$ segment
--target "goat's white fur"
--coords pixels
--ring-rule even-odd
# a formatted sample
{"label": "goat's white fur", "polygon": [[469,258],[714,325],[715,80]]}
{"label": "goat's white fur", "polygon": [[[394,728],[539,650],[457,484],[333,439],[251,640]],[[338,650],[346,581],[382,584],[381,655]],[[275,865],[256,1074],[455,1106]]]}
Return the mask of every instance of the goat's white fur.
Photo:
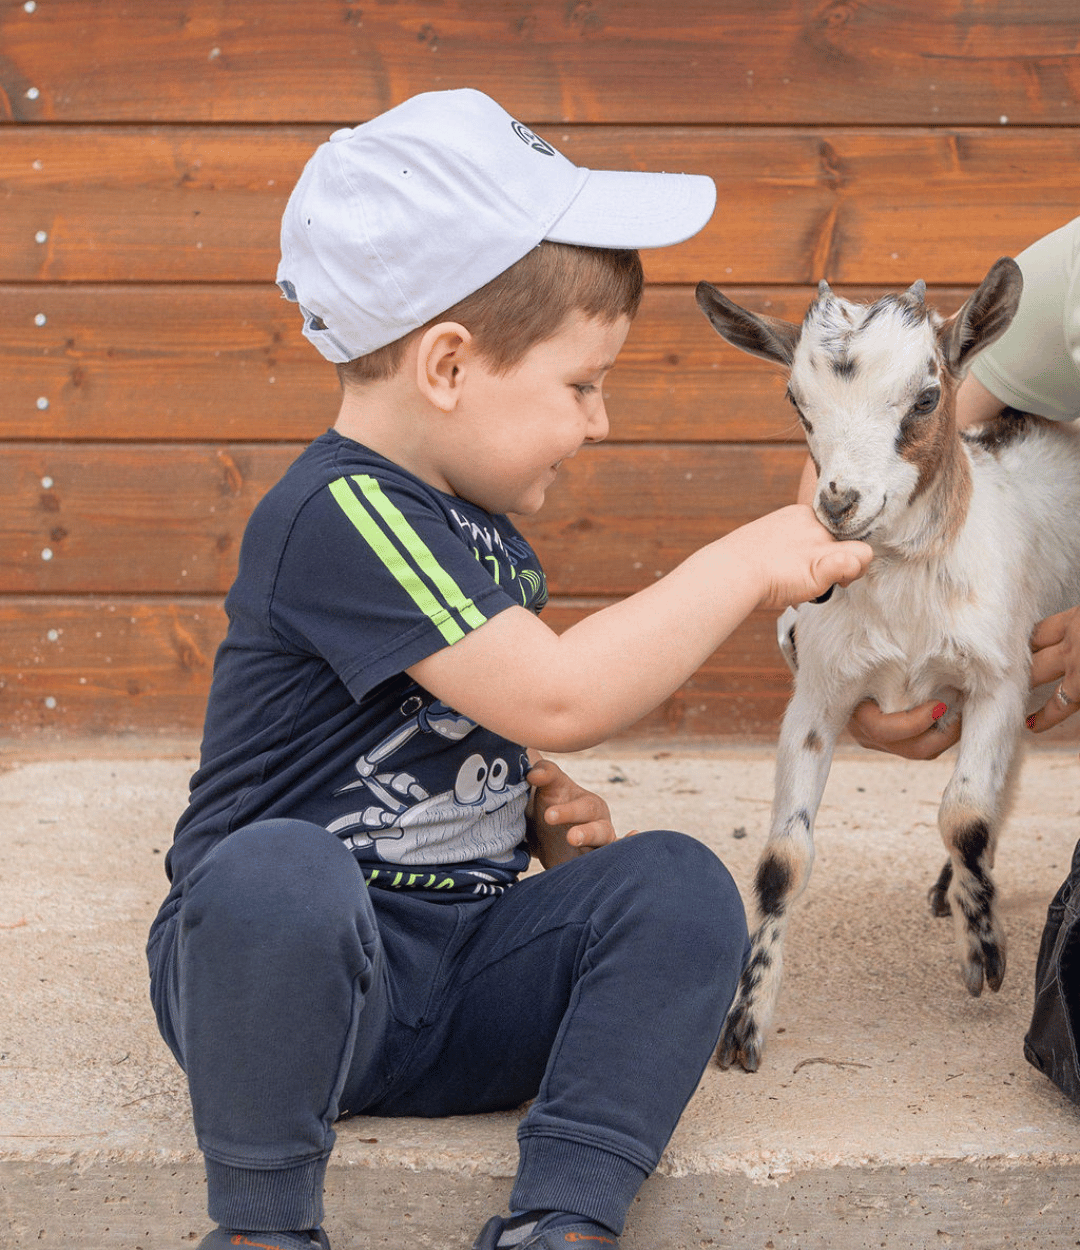
{"label": "goat's white fur", "polygon": [[939,806],[939,828],[951,857],[930,896],[935,912],[953,912],[961,976],[972,995],[1001,986],[1006,941],[996,916],[990,868],[1015,781],[1029,683],[1031,630],[1039,620],[1080,601],[1080,429],[1008,413],[1000,425],[959,435],[954,422],[955,388],[974,355],[1006,329],[1019,299],[1020,275],[1015,263],[1003,257],[958,314],[946,320],[924,306],[922,284],[870,306],[838,299],[823,282],[801,328],[743,310],[705,282],[698,286],[698,303],[722,336],[743,349],[790,368],[789,393],[803,421],[819,477],[814,510],[838,538],[865,538],[876,550],[868,575],[823,603],[800,606],[794,635],[799,660],[794,690],[780,733],[772,823],[755,882],[760,919],[748,964],[722,1034],[718,1060],[757,1069],[781,981],[782,945],[791,905],[808,880],[813,856],[813,823],[829,772],[835,742],[858,702],[871,697],[887,712],[939,698],[964,719],[956,766]]}

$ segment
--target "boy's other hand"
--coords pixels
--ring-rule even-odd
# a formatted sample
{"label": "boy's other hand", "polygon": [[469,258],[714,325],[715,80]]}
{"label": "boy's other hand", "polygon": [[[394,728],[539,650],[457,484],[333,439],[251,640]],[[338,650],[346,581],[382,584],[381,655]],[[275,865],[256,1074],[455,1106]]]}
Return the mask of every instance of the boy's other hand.
{"label": "boy's other hand", "polygon": [[761,517],[731,533],[728,540],[745,549],[744,557],[757,574],[762,593],[758,607],[779,609],[802,603],[822,595],[834,585],[846,586],[864,574],[873,556],[873,550],[867,543],[859,541],[839,541],[818,521],[811,508],[803,504],[792,504]]}
{"label": "boy's other hand", "polygon": [[538,757],[525,777],[533,788],[528,813],[530,849],[546,869],[615,840],[617,835],[612,824],[608,806],[602,798],[578,785],[553,761]]}

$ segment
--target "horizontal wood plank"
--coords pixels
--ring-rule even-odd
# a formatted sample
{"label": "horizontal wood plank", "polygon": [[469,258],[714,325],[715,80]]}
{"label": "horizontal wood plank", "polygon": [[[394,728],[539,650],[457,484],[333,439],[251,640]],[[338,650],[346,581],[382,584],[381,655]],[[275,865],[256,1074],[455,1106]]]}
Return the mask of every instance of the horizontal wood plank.
{"label": "horizontal wood plank", "polygon": [[[227,625],[219,599],[183,597],[171,602],[141,597],[106,596],[99,600],[60,597],[0,598],[0,624],[6,643],[0,654],[0,736],[79,735],[110,733],[195,733],[201,728],[215,651]],[[789,692],[789,678],[775,645],[775,620],[770,613],[754,613],[688,683],[636,727],[629,736],[726,737],[773,737]],[[554,600],[545,611],[545,619],[558,633],[604,604],[600,601]]]}
{"label": "horizontal wood plank", "polygon": [[[1080,165],[1080,129],[893,129],[647,128],[583,126],[553,129],[549,137],[580,164],[596,168],[681,169],[711,174],[718,184],[719,206],[707,228],[684,244],[645,253],[646,272],[652,282],[691,284],[702,278],[735,285],[816,283],[823,276],[837,283],[906,286],[918,276],[940,285],[977,283],[997,255],[1014,252],[1077,214],[1076,170]],[[287,194],[312,149],[328,134],[322,127],[104,127],[37,126],[0,128],[0,282],[271,282],[277,269],[280,216]]]}
{"label": "horizontal wood plank", "polygon": [[13,1],[0,8],[0,116],[23,121],[360,121],[417,92],[466,84],[488,91],[525,120],[534,122],[751,123],[996,123],[1003,114],[1019,124],[1076,124],[1080,119],[1080,72],[1075,61],[1080,22],[1074,0],[1002,0],[974,5],[965,0],[912,0],[897,6],[834,0],[812,5],[798,0],[682,0],[659,7],[648,0],[580,0],[560,5],[527,0],[404,0],[396,4],[309,0],[299,9],[293,0],[166,0],[113,6],[96,0],[47,0],[30,7]]}
{"label": "horizontal wood plank", "polygon": [[[186,594],[224,592],[234,575],[241,536],[251,509],[300,451],[297,445],[24,444],[10,446],[0,461],[0,494],[6,502],[0,517],[0,592],[34,594]],[[805,453],[798,445],[645,445],[588,447],[565,464],[540,514],[523,525],[545,564],[554,595],[623,595],[646,585],[698,547],[758,515],[792,500]]]}
{"label": "horizontal wood plank", "polygon": [[[0,408],[0,440],[302,441],[315,437],[334,421],[340,396],[335,371],[301,335],[299,315],[272,287],[199,286],[180,290],[170,285],[86,287],[46,284],[0,287],[0,370],[5,378],[5,402]],[[708,326],[689,287],[649,287],[620,359],[604,386],[613,441],[790,441],[799,437],[780,371],[731,348]],[[728,288],[727,294],[743,305],[798,322],[815,292],[808,288]],[[949,287],[930,294],[943,313],[957,308],[967,292]],[[851,299],[873,298],[880,290],[842,288]]]}
{"label": "horizontal wood plank", "polygon": [[[219,598],[181,597],[169,602],[145,597],[105,596],[99,600],[61,597],[0,598],[0,625],[5,641],[0,660],[0,737],[79,737],[98,734],[197,734],[201,728],[214,654],[227,626]],[[688,682],[624,736],[625,740],[666,740],[674,744],[695,739],[774,742],[791,689],[790,677],[776,647],[775,613],[753,612]],[[559,633],[608,601],[553,599],[543,617]],[[1040,738],[1041,745],[1062,745],[1080,740],[1080,715]]]}

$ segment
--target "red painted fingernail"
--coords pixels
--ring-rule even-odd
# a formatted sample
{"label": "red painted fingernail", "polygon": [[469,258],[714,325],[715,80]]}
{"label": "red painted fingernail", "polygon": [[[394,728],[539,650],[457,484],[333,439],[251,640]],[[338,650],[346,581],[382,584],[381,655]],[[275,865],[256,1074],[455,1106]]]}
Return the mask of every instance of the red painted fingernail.
{"label": "red painted fingernail", "polygon": [[932,714],[932,719],[935,721],[939,720],[947,711],[947,705],[944,703],[937,703],[933,709]]}
{"label": "red painted fingernail", "polygon": [[1025,724],[1029,730],[1034,730],[1036,717],[1036,714],[1033,714],[1026,718]]}

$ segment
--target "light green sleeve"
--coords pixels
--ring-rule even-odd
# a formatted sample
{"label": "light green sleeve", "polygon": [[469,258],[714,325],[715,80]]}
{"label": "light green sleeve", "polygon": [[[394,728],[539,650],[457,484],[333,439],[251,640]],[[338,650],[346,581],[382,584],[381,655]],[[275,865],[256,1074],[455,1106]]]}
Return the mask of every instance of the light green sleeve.
{"label": "light green sleeve", "polygon": [[970,371],[996,397],[1014,408],[1060,421],[1080,418],[1080,216],[1064,226],[1043,237],[1016,257],[1024,276],[1024,289],[1017,315],[1005,334],[977,357]]}

